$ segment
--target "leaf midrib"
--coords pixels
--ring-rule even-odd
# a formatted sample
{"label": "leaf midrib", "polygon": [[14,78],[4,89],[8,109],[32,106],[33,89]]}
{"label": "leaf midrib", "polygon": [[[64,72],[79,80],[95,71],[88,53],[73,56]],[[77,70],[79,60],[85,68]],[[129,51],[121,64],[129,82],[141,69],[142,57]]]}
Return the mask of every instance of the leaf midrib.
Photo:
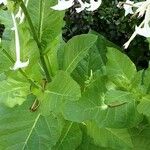
{"label": "leaf midrib", "polygon": [[35,127],[37,122],[38,122],[39,119],[41,114],[39,113],[35,119],[35,120],[32,127],[31,128],[31,129],[26,139],[22,148],[22,150],[25,150],[25,146],[27,145],[29,139],[32,134],[33,131]]}

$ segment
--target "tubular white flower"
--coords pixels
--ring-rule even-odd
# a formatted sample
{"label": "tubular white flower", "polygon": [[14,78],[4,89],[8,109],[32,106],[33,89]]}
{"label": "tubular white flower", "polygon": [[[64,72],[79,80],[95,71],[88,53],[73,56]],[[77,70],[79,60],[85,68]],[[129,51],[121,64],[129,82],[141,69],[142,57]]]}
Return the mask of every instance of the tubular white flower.
{"label": "tubular white flower", "polygon": [[[99,9],[97,8],[101,5],[102,1],[103,0],[96,0],[98,1],[93,0],[89,0],[91,1],[89,3],[85,2],[81,1],[83,0],[78,0],[78,1],[80,5],[80,6],[79,8],[75,8],[76,12],[79,13],[84,10],[91,11],[95,11],[93,10]],[[73,6],[74,4],[74,0],[58,0],[58,4],[54,6],[51,7],[52,9],[62,11],[60,10],[65,10]]]}
{"label": "tubular white flower", "polygon": [[85,8],[90,7],[90,4],[86,2],[82,2],[82,0],[78,0],[79,4],[80,2],[80,7],[78,8],[76,8],[76,12],[79,13],[85,9]]}
{"label": "tubular white flower", "polygon": [[64,0],[58,0],[58,4],[54,6],[51,7],[52,9],[57,10],[65,10],[73,6],[74,4],[74,0],[66,0],[68,1]]}
{"label": "tubular white flower", "polygon": [[150,4],[147,8],[146,15],[145,13],[144,26],[142,28],[138,27],[136,28],[136,32],[140,35],[146,37],[150,37],[150,28],[149,24],[150,20]]}
{"label": "tubular white flower", "polygon": [[[125,50],[126,49],[127,49],[131,42],[136,36],[138,34],[136,30],[135,28],[135,31],[134,32],[128,41],[123,45]],[[136,26],[136,28],[140,28],[143,26],[144,22],[144,20],[139,26],[139,27]]]}
{"label": "tubular white flower", "polygon": [[20,57],[20,45],[19,36],[16,20],[14,14],[15,13],[11,13],[12,19],[13,20],[14,28],[13,28],[15,32],[15,37],[16,51],[16,61],[14,65],[14,66],[10,69],[15,70],[22,68],[27,67],[29,63],[29,59],[27,62],[21,62]]}
{"label": "tubular white flower", "polygon": [[134,14],[133,9],[132,11],[132,4],[134,4],[134,2],[129,0],[128,0],[124,3],[131,4],[131,5],[128,5],[124,4],[123,7],[125,10],[125,16],[127,16],[129,14]]}
{"label": "tubular white flower", "polygon": [[[124,3],[125,2],[119,2],[124,5],[123,6],[123,7],[125,10],[126,11],[125,14],[126,15],[130,13],[131,14],[133,10],[132,11],[133,6],[135,9],[133,16],[134,16],[138,15],[136,16],[141,17],[145,15],[144,19],[140,25],[135,27],[135,31],[130,38],[124,45],[124,48],[127,48],[132,40],[134,39],[136,35],[140,35],[145,37],[147,37],[145,38],[150,37],[150,24],[149,26],[150,20],[150,0],[143,1],[143,2],[132,3],[130,2],[132,1],[128,0]],[[131,10],[127,10],[127,6],[129,9]]]}
{"label": "tubular white flower", "polygon": [[90,7],[85,9],[88,11],[93,11],[97,9],[98,9],[102,2],[102,0],[94,1],[96,0],[90,0]]}

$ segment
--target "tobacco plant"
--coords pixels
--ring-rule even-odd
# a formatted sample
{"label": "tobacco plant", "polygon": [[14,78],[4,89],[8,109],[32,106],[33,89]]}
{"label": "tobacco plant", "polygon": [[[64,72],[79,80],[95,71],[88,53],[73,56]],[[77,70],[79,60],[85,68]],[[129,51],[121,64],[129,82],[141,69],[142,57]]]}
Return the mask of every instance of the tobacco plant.
{"label": "tobacco plant", "polygon": [[[75,36],[66,43],[62,37],[62,28],[64,25],[64,11],[52,10],[58,7],[55,0],[13,0],[5,1],[1,4],[0,17],[0,24],[4,25],[5,29],[2,36],[0,51],[0,150],[81,150],[149,150],[150,136],[150,68],[138,71],[132,61],[124,54],[122,49],[95,31],[91,31],[87,34]],[[82,6],[77,12],[94,8],[88,3],[82,3],[78,1]],[[64,1],[70,4],[65,5],[65,9],[73,6],[72,1]],[[119,3],[121,8],[126,3]]]}

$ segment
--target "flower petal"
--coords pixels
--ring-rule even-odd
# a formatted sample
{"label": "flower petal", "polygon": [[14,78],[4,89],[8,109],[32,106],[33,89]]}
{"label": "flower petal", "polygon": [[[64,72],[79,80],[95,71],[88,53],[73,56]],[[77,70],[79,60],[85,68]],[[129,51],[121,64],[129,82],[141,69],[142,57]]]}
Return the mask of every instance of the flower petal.
{"label": "flower petal", "polygon": [[136,29],[135,29],[137,33],[138,34],[142,36],[147,37],[147,38],[150,37],[150,27],[145,27],[139,28],[141,27],[136,27]]}
{"label": "flower petal", "polygon": [[29,60],[25,62],[17,61],[16,61],[14,65],[11,69],[12,70],[17,70],[21,68],[27,67],[29,64]]}
{"label": "flower petal", "polygon": [[92,0],[90,0],[90,7],[85,9],[88,11],[93,11],[97,9],[98,9],[102,2],[102,0],[96,0],[98,1]]}
{"label": "flower petal", "polygon": [[54,6],[50,7],[55,10],[61,10],[59,11],[67,9],[73,6],[74,4],[74,0],[67,0],[69,1],[63,0],[58,0],[58,4]]}

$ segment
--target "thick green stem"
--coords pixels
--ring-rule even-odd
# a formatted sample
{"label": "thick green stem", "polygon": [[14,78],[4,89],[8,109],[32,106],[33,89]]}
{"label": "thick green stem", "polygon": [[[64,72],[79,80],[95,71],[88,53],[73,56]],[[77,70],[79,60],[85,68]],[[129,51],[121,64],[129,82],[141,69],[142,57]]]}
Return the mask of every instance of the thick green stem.
{"label": "thick green stem", "polygon": [[50,81],[52,80],[47,67],[44,57],[42,53],[42,50],[41,43],[40,43],[34,27],[31,19],[29,14],[28,13],[28,12],[25,5],[22,0],[21,1],[21,5],[20,6],[22,9],[25,15],[31,30],[33,37],[37,44],[39,50],[40,56],[40,60],[44,71],[48,82],[52,82]]}

